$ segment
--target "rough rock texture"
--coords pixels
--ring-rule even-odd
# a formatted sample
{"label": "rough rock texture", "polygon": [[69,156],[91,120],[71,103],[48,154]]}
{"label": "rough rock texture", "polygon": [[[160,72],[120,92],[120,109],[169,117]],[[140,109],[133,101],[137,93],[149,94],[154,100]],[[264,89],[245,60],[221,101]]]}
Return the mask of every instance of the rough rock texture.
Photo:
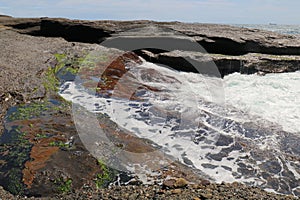
{"label": "rough rock texture", "polygon": [[262,53],[266,54],[287,55],[299,55],[299,50],[300,44],[298,36],[284,35],[279,34],[271,32],[254,29],[241,28],[224,25],[210,24],[195,24],[193,25],[181,23],[176,23],[168,26],[168,27],[192,37],[200,44],[210,53],[228,54],[235,55],[240,55],[248,53]]}
{"label": "rough rock texture", "polygon": [[[141,64],[142,62],[136,54],[132,53],[129,52],[119,57],[112,61],[112,62],[104,71],[101,76],[101,81],[98,83],[97,88],[97,94],[102,96],[107,97],[111,96],[112,92],[116,86],[122,76],[127,72],[130,65],[134,65]],[[127,93],[128,88],[124,87],[125,91],[122,93]]]}
{"label": "rough rock texture", "polygon": [[[254,53],[249,53],[244,55],[236,56],[225,55],[217,54],[212,54],[182,51],[176,51],[161,53],[156,54],[147,50],[143,50],[141,51],[137,51],[138,54],[148,61],[151,62],[167,65],[177,70],[182,71],[201,73],[205,73],[209,74],[215,71],[209,69],[215,66],[222,77],[229,74],[236,72],[244,74],[248,74],[259,73],[259,74],[272,73],[293,72],[299,70],[300,70],[300,56],[284,55],[274,55]],[[195,63],[189,62],[191,58]]]}
{"label": "rough rock texture", "polygon": [[[13,157],[16,153],[18,156],[16,161],[19,166],[13,166],[14,171],[18,170],[16,174],[12,172],[1,174],[1,181],[8,181],[13,190],[17,193],[21,186],[13,184],[19,182],[19,178],[14,174],[21,175],[23,184],[28,188],[24,193],[28,195],[45,196],[52,196],[57,193],[53,187],[58,181],[67,183],[70,178],[72,179],[72,190],[76,190],[84,184],[85,188],[88,184],[91,191],[94,184],[93,176],[101,171],[96,161],[85,149],[75,133],[74,126],[71,120],[70,110],[62,110],[61,108],[53,109],[42,103],[41,107],[34,106],[26,111],[25,107],[19,105],[25,103],[30,107],[30,102],[42,100],[49,94],[43,83],[44,79],[45,81],[47,70],[58,64],[54,57],[55,53],[75,55],[79,56],[82,52],[96,49],[98,45],[89,45],[77,43],[69,43],[64,40],[56,38],[51,38],[35,37],[19,34],[9,30],[2,29],[0,32],[1,56],[0,66],[2,70],[0,71],[1,93],[1,136],[3,136],[3,124],[4,116],[9,116],[12,120],[5,118],[6,135],[13,135],[20,131],[23,138],[19,138],[11,143],[1,144],[0,149],[1,166],[0,169],[4,166],[4,170],[7,163],[14,162],[14,159],[6,160],[7,155]],[[164,177],[169,176],[192,177],[188,180],[198,181],[193,171],[190,171],[184,166],[175,163],[165,173]],[[120,140],[129,151],[137,151],[136,147],[142,151],[146,148],[152,148],[149,144],[136,138],[129,138],[127,137]],[[8,108],[12,108],[24,110],[24,115],[21,113],[6,115]],[[65,146],[70,139],[74,143],[71,148]],[[127,57],[135,58],[137,62],[141,61],[133,54],[128,54]],[[106,121],[99,125],[108,126],[110,122]],[[64,187],[58,185],[58,189],[62,190],[69,189]],[[112,128],[108,127],[108,135],[113,132]],[[14,175],[14,182],[7,175]],[[2,193],[0,197],[4,198],[6,194]],[[18,160],[22,155],[22,160]],[[21,147],[16,149],[17,145]],[[25,156],[31,159],[23,158]],[[84,171],[88,168],[88,172]],[[91,181],[90,185],[87,181]],[[75,168],[71,166],[78,166]]]}
{"label": "rough rock texture", "polygon": [[[46,18],[36,19],[28,19],[8,18],[0,18],[0,23],[14,28],[20,32],[29,34],[56,37],[62,37],[69,41],[88,42],[97,43],[110,36],[113,34],[118,33],[132,29],[140,28],[151,25],[159,26],[191,37],[204,47],[209,53],[213,53],[235,55],[240,55],[248,53],[259,53],[281,55],[300,55],[299,46],[300,48],[300,43],[299,36],[283,35],[267,31],[260,30],[234,27],[226,25],[208,24],[204,24],[196,23],[192,24],[176,22],[157,22],[144,20],[138,21],[90,21]],[[37,29],[32,30],[33,26]],[[83,35],[86,37],[79,37]]]}
{"label": "rough rock texture", "polygon": [[62,199],[67,200],[80,199],[84,200],[86,199],[121,200],[125,199],[134,200],[138,199],[145,200],[155,199],[162,200],[168,199],[169,200],[199,200],[205,199],[220,200],[227,199],[238,200],[242,199],[247,200],[251,199],[256,200],[256,199],[289,200],[298,199],[292,196],[287,196],[277,195],[272,193],[268,193],[258,188],[249,188],[242,184],[236,182],[231,184],[223,183],[225,184],[194,184],[179,188],[171,189],[165,188],[161,186],[157,185],[143,186],[137,186],[133,185],[124,187],[115,186],[108,189],[104,189],[97,191],[82,190],[71,194],[62,196],[58,196],[51,199]]}
{"label": "rough rock texture", "polygon": [[0,186],[0,198],[3,199],[7,200],[6,199],[8,200],[11,199],[14,199],[14,196],[8,192],[4,190],[2,186]]}
{"label": "rough rock texture", "polygon": [[[226,25],[208,24],[191,24],[176,22],[157,22],[144,20],[136,21],[95,21],[71,20],[60,18],[32,18],[26,19],[22,18],[0,17],[0,26],[13,29],[18,32],[35,36],[56,37],[61,37],[72,42],[99,43],[110,37],[124,33],[136,34],[141,29],[145,29],[150,32],[147,36],[159,36],[163,35],[167,32],[172,35],[180,36],[187,41],[192,39],[203,47],[209,54],[205,59],[197,59],[195,61],[205,65],[208,57],[215,63],[222,76],[235,72],[247,73],[253,73],[257,72],[261,73],[288,72],[299,70],[300,66],[300,36],[290,35],[282,35],[277,33],[255,29],[240,28]],[[191,52],[183,53],[178,53],[164,54],[165,50],[153,49],[146,49],[154,54],[152,56],[144,54],[137,50],[137,53],[150,61],[163,64],[170,65],[178,70],[196,72],[195,68],[188,62],[184,58]],[[139,33],[133,37],[138,44],[143,34]]]}
{"label": "rough rock texture", "polygon": [[[55,61],[54,54],[57,53],[61,53],[67,51],[79,52],[84,49],[88,49],[88,45],[82,44],[77,44],[77,45],[70,43],[58,38],[51,38],[33,37],[19,34],[12,31],[7,31],[0,28],[0,53],[1,57],[0,62],[0,100],[1,104],[0,108],[1,112],[1,123],[7,108],[20,103],[24,103],[34,99],[38,99],[43,98],[46,94],[45,89],[42,83],[44,79],[40,79],[45,75],[45,72],[49,66],[53,65]],[[0,126],[0,131],[2,132],[2,126]]]}
{"label": "rough rock texture", "polygon": [[[99,43],[107,37],[132,28],[141,28],[145,26],[160,26],[165,30],[169,29],[178,31],[193,38],[209,52],[214,54],[209,55],[208,62],[212,58],[218,66],[222,75],[238,71],[246,73],[263,72],[282,72],[299,70],[298,59],[300,43],[296,36],[285,36],[264,31],[237,28],[221,25],[195,24],[185,24],[177,22],[163,23],[148,21],[125,22],[107,21],[90,22],[86,21],[75,21],[63,19],[18,19],[0,15],[0,117],[1,123],[0,132],[3,133],[3,119],[8,109],[13,106],[45,98],[47,94],[43,81],[47,68],[57,64],[54,57],[54,53],[69,53],[76,55],[84,51],[93,50],[98,45],[84,44],[76,42]],[[266,192],[256,188],[252,188],[239,184],[210,184],[202,180],[200,185],[191,185],[187,186],[184,180],[180,179],[174,188],[167,188],[158,185],[142,186],[113,187],[109,189],[97,190],[91,187],[77,189],[68,194],[55,197],[62,199],[180,199],[222,199],[226,197],[232,199],[292,199],[292,197],[278,195]],[[29,185],[34,184],[41,186],[48,180],[48,176],[42,173],[40,163],[33,162],[40,156],[41,146],[37,144],[31,156],[32,160],[26,162],[27,167],[22,173],[29,174],[24,181]],[[176,63],[179,70],[191,71],[190,66],[184,64],[182,60],[186,56],[186,52],[177,52],[163,53],[152,50],[150,56],[145,54],[144,57],[150,60],[166,64]],[[178,171],[172,169],[165,176],[188,177],[186,169],[181,166],[176,166]],[[7,193],[0,188],[0,199],[19,199]],[[35,129],[39,131],[39,127],[35,127],[35,122],[27,123],[27,131]],[[52,169],[59,169],[65,162],[52,162]],[[36,137],[28,137],[30,142],[37,143],[42,140]],[[200,57],[203,62],[208,58],[197,54],[193,56]],[[63,112],[59,113],[70,120],[71,116]],[[70,151],[64,153],[65,159],[71,159],[69,155]],[[24,34],[36,36],[59,37],[63,38],[33,37]],[[222,56],[215,53],[230,54],[237,56]],[[281,55],[277,56],[265,55],[259,53],[267,53]],[[36,175],[36,182],[31,178]],[[132,143],[132,139],[124,142]],[[281,56],[291,54],[296,56]],[[54,154],[53,160],[59,154]],[[69,170],[74,169],[69,165]],[[84,169],[80,172],[84,175]],[[39,191],[38,186],[34,190]],[[44,165],[45,160],[41,159]],[[61,126],[56,129],[61,130]],[[190,172],[189,176],[194,174]]]}
{"label": "rough rock texture", "polygon": [[19,30],[23,33],[30,33],[34,36],[34,32],[39,32],[40,30],[40,25],[41,20],[37,18],[16,18],[5,16],[0,16],[1,25],[4,25],[8,27],[15,28]]}
{"label": "rough rock texture", "polygon": [[[75,55],[79,55],[84,51],[95,48],[91,45],[75,43],[69,43],[62,39],[56,38],[36,38],[31,36],[23,35],[8,30],[0,30],[0,56],[0,92],[1,124],[0,129],[1,133],[0,158],[1,162],[0,169],[3,172],[6,166],[11,167],[8,173],[1,173],[1,182],[6,182],[5,189],[9,188],[16,193],[21,192],[22,184],[27,187],[25,194],[32,195],[50,196],[54,194],[53,186],[59,188],[59,180],[66,181],[72,176],[72,186],[80,187],[84,184],[84,180],[93,179],[96,173],[102,173],[97,160],[90,155],[76,135],[77,133],[72,120],[68,106],[64,106],[60,108],[48,107],[49,103],[43,103],[48,98],[57,103],[61,102],[58,100],[54,100],[47,89],[45,82],[49,68],[55,67],[56,63],[54,56],[57,53],[62,53]],[[76,143],[76,148],[69,149],[65,150],[66,144],[71,137]],[[8,109],[12,107],[16,110],[16,116],[12,110],[10,114],[6,114]],[[5,115],[5,131],[3,134],[3,125]],[[69,167],[77,164],[77,168]],[[19,105],[26,103],[27,107]],[[82,169],[89,169],[88,173]],[[65,176],[66,180],[60,178]],[[8,142],[3,143],[3,140]]]}

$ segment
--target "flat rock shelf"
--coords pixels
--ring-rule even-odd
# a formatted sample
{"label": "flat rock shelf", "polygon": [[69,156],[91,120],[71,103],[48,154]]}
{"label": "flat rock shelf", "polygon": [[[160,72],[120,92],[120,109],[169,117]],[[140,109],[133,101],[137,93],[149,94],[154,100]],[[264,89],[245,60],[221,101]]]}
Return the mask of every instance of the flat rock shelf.
{"label": "flat rock shelf", "polygon": [[[137,68],[141,64],[149,62],[168,66],[171,73],[198,73],[187,60],[192,59],[200,65],[204,65],[209,62],[214,62],[219,72],[220,81],[225,76],[232,73],[257,74],[296,72],[300,69],[300,37],[296,35],[284,35],[267,31],[235,27],[226,25],[172,22],[159,22],[143,20],[137,21],[89,21],[58,18],[16,18],[0,15],[0,190],[0,199],[24,199],[29,197],[33,199],[211,199],[297,199],[300,194],[298,178],[294,175],[299,173],[299,148],[296,142],[300,136],[296,134],[283,131],[276,125],[265,128],[265,122],[240,124],[235,121],[226,121],[236,125],[230,127],[244,131],[245,138],[238,141],[226,135],[226,131],[219,136],[214,149],[222,148],[220,152],[205,155],[211,163],[204,163],[201,167],[213,171],[216,167],[211,162],[218,162],[232,152],[241,151],[252,152],[250,157],[239,157],[239,172],[235,177],[248,175],[255,180],[255,176],[260,173],[266,183],[266,187],[255,187],[236,182],[218,184],[208,175],[194,166],[193,161],[184,154],[177,160],[167,156],[164,159],[173,161],[166,168],[157,169],[143,181],[137,174],[119,171],[110,167],[103,161],[93,156],[78,135],[72,112],[72,104],[58,94],[68,90],[74,80],[81,74],[80,83],[90,91],[96,90],[95,96],[103,98],[108,103],[125,98],[140,103],[130,103],[131,111],[139,110],[141,104],[144,110],[153,105],[141,103],[147,94],[155,95],[164,94],[165,99],[171,99],[169,93],[173,88],[163,88],[161,84],[170,84],[178,89],[185,80],[167,75],[156,69]],[[184,50],[140,49],[125,53],[119,50],[103,47],[100,43],[110,38],[124,36],[128,38],[140,40],[151,35],[179,38],[186,42],[192,40],[203,47],[206,51],[198,52]],[[135,153],[153,151],[163,147],[163,144],[118,128],[118,121],[114,121],[108,113],[97,113],[99,125],[112,140],[117,147]],[[249,142],[246,138],[267,137],[274,133],[281,149],[287,157],[286,163],[270,153],[268,162],[263,162],[262,154],[270,151],[256,149],[253,141]],[[133,82],[130,75],[131,70],[141,76],[142,83],[135,93],[128,97],[129,86],[119,84],[119,80],[126,77]],[[203,144],[206,148],[212,148],[211,138],[201,131],[192,139],[193,145]],[[207,125],[220,117],[209,112],[203,112],[201,116],[205,119],[199,128],[207,132],[214,133]],[[157,107],[149,112],[158,116],[164,116],[166,112],[162,107]],[[178,124],[178,115],[174,112],[167,119]],[[90,52],[108,52],[105,56],[91,57]],[[140,122],[150,116],[136,112]],[[249,168],[257,160],[263,163],[257,168]],[[278,194],[262,190],[272,186]],[[193,84],[197,79],[196,75],[189,79]],[[172,139],[183,133],[173,132]],[[83,74],[80,70],[83,66],[88,68]],[[232,170],[224,164],[223,169],[228,171]],[[118,94],[111,92],[118,86]],[[273,174],[281,174],[282,177],[272,177]],[[246,159],[250,166],[242,165]],[[175,150],[181,151],[181,147],[177,145]],[[177,127],[170,131],[181,130]],[[162,160],[153,159],[154,163]]]}

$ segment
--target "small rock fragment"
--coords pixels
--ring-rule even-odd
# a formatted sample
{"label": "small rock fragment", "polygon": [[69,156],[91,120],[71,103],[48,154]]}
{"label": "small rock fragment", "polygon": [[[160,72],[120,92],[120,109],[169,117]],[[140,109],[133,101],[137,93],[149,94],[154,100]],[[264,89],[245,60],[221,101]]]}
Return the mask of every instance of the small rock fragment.
{"label": "small rock fragment", "polygon": [[179,194],[183,191],[180,189],[174,189],[173,191],[172,189],[172,194]]}
{"label": "small rock fragment", "polygon": [[175,186],[176,180],[174,179],[167,179],[169,180],[165,180],[163,183],[163,187],[165,188],[169,188],[171,189],[175,188]]}
{"label": "small rock fragment", "polygon": [[210,185],[210,181],[206,180],[202,180],[201,183],[201,185],[208,186],[206,185]]}
{"label": "small rock fragment", "polygon": [[175,185],[174,183],[175,188],[182,188],[187,186],[188,184],[188,182],[183,178],[180,178],[176,179]]}

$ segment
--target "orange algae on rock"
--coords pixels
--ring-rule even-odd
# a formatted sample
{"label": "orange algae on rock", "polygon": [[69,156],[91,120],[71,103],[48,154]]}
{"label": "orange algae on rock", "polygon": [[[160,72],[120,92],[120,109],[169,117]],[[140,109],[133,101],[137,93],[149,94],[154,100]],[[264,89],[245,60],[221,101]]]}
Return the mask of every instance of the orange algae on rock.
{"label": "orange algae on rock", "polygon": [[36,170],[37,171],[45,166],[47,161],[52,155],[58,151],[59,147],[52,147],[40,145],[36,146],[33,146],[32,149],[30,153],[30,158],[33,160],[28,161],[25,163],[25,167],[22,172],[23,172],[23,181],[25,185],[29,188],[31,188],[31,184],[32,184],[35,177]]}

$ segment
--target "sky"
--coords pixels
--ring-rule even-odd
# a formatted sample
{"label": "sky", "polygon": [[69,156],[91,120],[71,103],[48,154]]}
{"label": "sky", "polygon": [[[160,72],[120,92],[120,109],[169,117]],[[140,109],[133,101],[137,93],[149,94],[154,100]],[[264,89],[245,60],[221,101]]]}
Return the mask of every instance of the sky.
{"label": "sky", "polygon": [[4,14],[16,17],[61,17],[75,19],[101,20],[105,19],[120,20],[125,20],[144,19],[160,21],[174,21],[193,22],[214,23],[237,24],[267,24],[271,23],[282,24],[300,24],[300,0],[14,0],[0,0],[0,14]]}

